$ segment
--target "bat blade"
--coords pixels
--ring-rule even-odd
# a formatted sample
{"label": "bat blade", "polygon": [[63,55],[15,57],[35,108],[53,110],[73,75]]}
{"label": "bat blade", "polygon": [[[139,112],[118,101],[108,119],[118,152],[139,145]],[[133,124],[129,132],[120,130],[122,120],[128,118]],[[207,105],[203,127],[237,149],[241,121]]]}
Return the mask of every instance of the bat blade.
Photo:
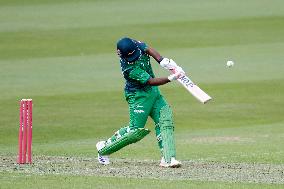
{"label": "bat blade", "polygon": [[204,104],[211,100],[212,98],[201,89],[194,83],[185,75],[178,79],[178,80],[194,97],[202,103]]}

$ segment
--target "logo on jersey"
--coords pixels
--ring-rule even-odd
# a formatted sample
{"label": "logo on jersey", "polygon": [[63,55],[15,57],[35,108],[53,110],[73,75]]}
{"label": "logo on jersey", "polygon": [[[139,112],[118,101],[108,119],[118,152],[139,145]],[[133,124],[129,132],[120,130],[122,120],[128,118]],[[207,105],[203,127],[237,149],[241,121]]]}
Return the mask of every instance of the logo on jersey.
{"label": "logo on jersey", "polygon": [[134,110],[135,113],[144,113],[144,110]]}

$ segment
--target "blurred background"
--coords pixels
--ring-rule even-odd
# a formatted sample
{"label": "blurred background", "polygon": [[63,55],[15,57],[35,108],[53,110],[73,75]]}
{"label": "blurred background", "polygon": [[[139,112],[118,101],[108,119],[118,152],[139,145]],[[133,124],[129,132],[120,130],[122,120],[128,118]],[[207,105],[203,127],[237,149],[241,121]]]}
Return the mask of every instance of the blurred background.
{"label": "blurred background", "polygon": [[[36,155],[96,157],[95,143],[99,140],[108,138],[115,131],[128,123],[128,111],[123,92],[124,82],[120,69],[119,60],[116,54],[116,43],[119,38],[126,36],[143,41],[157,50],[165,57],[171,58],[181,65],[192,80],[213,97],[213,101],[205,105],[201,104],[176,82],[160,87],[162,92],[174,110],[178,156],[182,160],[195,160],[231,162],[283,163],[284,149],[284,118],[284,66],[283,62],[284,40],[284,2],[280,0],[207,0],[202,1],[186,0],[169,1],[165,0],[145,1],[115,0],[24,0],[0,0],[0,156],[16,156],[19,121],[19,100],[23,98],[32,98],[34,102],[34,126],[33,151]],[[129,158],[159,160],[160,156],[153,133],[142,141],[115,154],[114,158]],[[169,75],[152,59],[155,76],[165,76]],[[233,60],[236,64],[230,68],[226,67],[226,60]],[[146,127],[154,131],[154,125],[150,118]]]}

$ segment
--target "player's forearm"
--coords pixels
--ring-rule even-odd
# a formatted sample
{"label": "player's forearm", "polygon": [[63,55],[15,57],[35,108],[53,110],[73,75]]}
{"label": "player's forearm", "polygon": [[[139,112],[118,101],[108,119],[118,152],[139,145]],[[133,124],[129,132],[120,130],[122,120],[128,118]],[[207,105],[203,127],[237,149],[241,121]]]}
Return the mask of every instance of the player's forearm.
{"label": "player's forearm", "polygon": [[154,48],[150,47],[149,46],[146,52],[151,56],[158,62],[160,63],[161,62],[163,58]]}
{"label": "player's forearm", "polygon": [[152,86],[156,86],[163,85],[171,81],[167,78],[165,77],[161,78],[150,78],[147,83],[148,84]]}

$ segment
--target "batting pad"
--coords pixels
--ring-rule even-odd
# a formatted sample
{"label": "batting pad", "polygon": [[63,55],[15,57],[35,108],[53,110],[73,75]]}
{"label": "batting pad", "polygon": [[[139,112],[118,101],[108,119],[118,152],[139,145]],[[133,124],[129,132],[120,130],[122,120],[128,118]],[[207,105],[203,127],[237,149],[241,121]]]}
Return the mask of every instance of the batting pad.
{"label": "batting pad", "polygon": [[176,157],[176,153],[174,137],[174,129],[172,112],[171,108],[167,105],[162,108],[161,107],[160,116],[160,124],[162,140],[163,150],[162,150],[164,158],[167,163],[170,163],[171,161],[171,157]]}
{"label": "batting pad", "polygon": [[113,153],[117,151],[130,144],[135,143],[143,138],[150,133],[150,130],[142,128],[138,128],[129,131],[119,138],[117,140],[113,141],[97,152],[101,155],[108,155]]}

